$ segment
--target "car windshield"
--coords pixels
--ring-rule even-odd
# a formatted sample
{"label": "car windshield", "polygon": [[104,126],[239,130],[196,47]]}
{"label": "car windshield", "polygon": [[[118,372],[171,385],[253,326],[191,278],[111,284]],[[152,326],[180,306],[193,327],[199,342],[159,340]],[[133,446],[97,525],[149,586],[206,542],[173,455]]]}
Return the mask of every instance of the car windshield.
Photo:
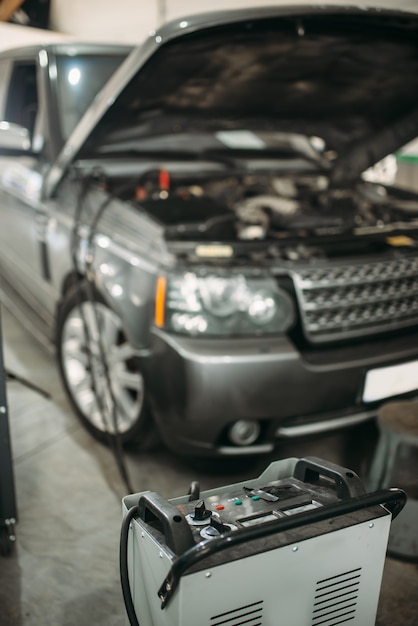
{"label": "car windshield", "polygon": [[124,55],[92,55],[62,56],[57,57],[57,77],[58,109],[62,134],[64,139],[67,139],[97,94],[124,59]]}

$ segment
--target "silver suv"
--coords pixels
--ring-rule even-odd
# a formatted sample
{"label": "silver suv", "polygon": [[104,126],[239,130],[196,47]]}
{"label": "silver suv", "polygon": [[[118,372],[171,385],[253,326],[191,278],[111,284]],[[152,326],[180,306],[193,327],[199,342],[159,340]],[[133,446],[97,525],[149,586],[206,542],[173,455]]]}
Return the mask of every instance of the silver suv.
{"label": "silver suv", "polygon": [[380,403],[394,397],[415,395],[418,387],[418,199],[407,160],[401,168],[395,152],[417,136],[418,16],[395,11],[322,7],[271,7],[208,14],[179,20],[163,28],[130,54],[87,109],[90,100],[127,50],[109,51],[89,66],[82,48],[58,45],[0,55],[0,214],[1,224],[0,258],[5,298],[18,312],[30,313],[31,325],[56,344],[62,377],[72,403],[87,427],[98,437],[116,436],[144,445],[152,429],[156,427],[166,444],[178,453],[198,455],[252,454],[270,452],[278,438],[310,434],[349,425],[373,417]]}

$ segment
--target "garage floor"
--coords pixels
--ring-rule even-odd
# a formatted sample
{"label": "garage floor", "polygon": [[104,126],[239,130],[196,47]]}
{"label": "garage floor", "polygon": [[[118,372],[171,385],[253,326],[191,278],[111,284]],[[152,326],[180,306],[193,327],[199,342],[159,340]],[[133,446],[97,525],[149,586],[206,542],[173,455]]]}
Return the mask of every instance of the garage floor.
{"label": "garage floor", "polygon": [[[8,371],[31,382],[50,394],[49,400],[17,381],[8,381],[7,388],[19,518],[15,550],[9,558],[0,557],[0,626],[124,626],[124,612],[119,583],[118,554],[122,499],[126,490],[111,452],[93,440],[79,424],[70,409],[63,392],[53,358],[3,308],[2,317],[4,360]],[[128,469],[135,492],[150,489],[169,498],[187,493],[191,480],[199,480],[203,490],[258,475],[271,460],[310,454],[344,465],[363,475],[376,439],[375,424],[369,423],[343,434],[328,436],[312,442],[296,443],[280,447],[273,456],[260,460],[256,467],[240,462],[228,470],[215,461],[210,469],[198,470],[160,447],[151,453],[139,455],[131,451],[126,454]],[[418,565],[387,558],[376,624],[380,626],[418,626]]]}

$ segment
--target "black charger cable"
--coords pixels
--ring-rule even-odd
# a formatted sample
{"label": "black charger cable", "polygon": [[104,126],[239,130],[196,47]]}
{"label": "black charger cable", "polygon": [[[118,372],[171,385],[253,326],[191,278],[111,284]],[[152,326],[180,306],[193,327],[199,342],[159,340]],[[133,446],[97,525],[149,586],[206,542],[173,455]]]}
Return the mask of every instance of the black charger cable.
{"label": "black charger cable", "polygon": [[86,285],[87,297],[92,307],[96,324],[99,330],[98,316],[95,306],[94,289],[89,276],[92,272],[92,245],[97,226],[101,217],[113,198],[112,193],[107,197],[95,213],[89,227],[89,236],[87,242],[87,246],[85,262],[86,275],[84,279],[78,265],[77,252],[79,248],[79,231],[82,221],[83,206],[92,180],[98,181],[100,176],[104,180],[100,172],[96,171],[86,178],[79,177],[81,187],[76,207],[72,232],[72,240],[71,251],[75,283],[79,309],[86,341],[86,349],[90,370],[92,372],[91,379],[92,390],[97,402],[107,439],[114,456],[119,472],[128,492],[133,494],[133,490],[123,455],[120,434],[117,427],[116,408],[116,401],[112,392],[109,373],[99,332],[99,349],[112,402],[111,418],[113,423],[114,437],[110,433],[110,429],[105,416],[105,409],[97,389],[95,382],[93,363],[90,347],[90,333],[83,309],[83,286]]}
{"label": "black charger cable", "polygon": [[[137,504],[128,510],[122,522],[120,537],[120,552],[119,556],[120,574],[121,587],[126,611],[129,620],[130,626],[140,626],[136,615],[129,581],[128,560],[128,549],[129,531],[132,524],[132,520],[139,514],[139,509]],[[198,500],[200,495],[200,485],[198,481],[192,481],[188,492],[189,498],[189,502]]]}
{"label": "black charger cable", "polygon": [[126,612],[131,626],[140,626],[135,612],[129,580],[128,563],[128,544],[129,532],[133,518],[138,514],[138,506],[136,505],[128,510],[122,522],[120,540],[120,578],[122,591]]}
{"label": "black charger cable", "polygon": [[5,373],[6,382],[17,382],[31,390],[35,391],[37,393],[47,400],[51,400],[51,395],[45,390],[17,374],[7,369],[6,368]]}

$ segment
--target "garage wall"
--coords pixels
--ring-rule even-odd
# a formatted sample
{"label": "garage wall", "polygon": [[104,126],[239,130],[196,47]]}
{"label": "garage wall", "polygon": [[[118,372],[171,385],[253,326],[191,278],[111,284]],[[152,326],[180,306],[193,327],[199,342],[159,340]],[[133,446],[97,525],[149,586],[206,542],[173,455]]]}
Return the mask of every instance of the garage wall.
{"label": "garage wall", "polygon": [[[89,39],[97,39],[131,43],[140,43],[147,37],[148,33],[166,21],[182,16],[210,10],[217,10],[250,6],[259,6],[296,3],[305,5],[312,3],[317,4],[316,0],[176,0],[109,0],[51,0],[51,28],[56,30],[74,34],[80,38]],[[382,6],[417,10],[418,0],[369,0],[368,4]],[[349,4],[351,0],[327,0],[328,4],[343,5]],[[361,5],[366,0],[353,0],[351,4]]]}
{"label": "garage wall", "polygon": [[[70,0],[52,0],[50,20],[53,29],[76,34],[83,38],[104,39],[129,43],[139,43],[145,39],[150,31],[156,28],[163,23],[174,18],[199,12],[249,6],[263,6],[270,3],[265,0],[201,0],[197,4],[195,0],[120,0],[116,3],[112,0]],[[269,4],[274,4],[283,0],[274,0]]]}
{"label": "garage wall", "polygon": [[[79,40],[96,40],[131,43],[141,43],[148,35],[150,31],[169,20],[199,12],[251,6],[258,6],[296,3],[305,5],[311,3],[317,4],[317,0],[264,0],[193,0],[117,0],[51,0],[50,9],[50,30],[69,35]],[[0,23],[0,50],[38,41],[48,41],[58,36],[48,31]],[[360,5],[366,2],[370,5],[399,8],[418,11],[418,0],[352,0],[352,4]],[[351,0],[326,0],[329,4],[346,5]]]}
{"label": "garage wall", "polygon": [[[165,0],[165,13],[162,17],[168,20],[191,14],[213,10],[223,10],[233,8],[241,8],[248,7],[284,4],[288,4],[288,0],[201,0],[199,3],[194,0]],[[304,0],[304,4],[308,3]]]}
{"label": "garage wall", "polygon": [[75,34],[80,39],[89,39],[131,43],[141,43],[150,31],[158,25],[159,5],[159,0],[105,0],[52,0],[50,12],[50,27],[55,30]]}

